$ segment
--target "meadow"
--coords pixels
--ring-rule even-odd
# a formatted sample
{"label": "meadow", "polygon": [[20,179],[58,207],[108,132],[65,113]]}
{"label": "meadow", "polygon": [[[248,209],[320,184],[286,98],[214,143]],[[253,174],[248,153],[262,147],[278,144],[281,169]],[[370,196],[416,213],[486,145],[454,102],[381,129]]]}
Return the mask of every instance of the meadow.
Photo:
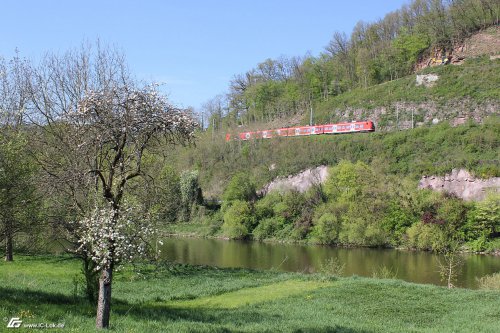
{"label": "meadow", "polygon": [[[172,263],[148,264],[127,265],[116,273],[113,286],[113,298],[110,330],[116,332],[441,332],[498,332],[500,325],[500,293],[496,291],[450,289],[429,285],[419,285],[396,280],[354,277],[340,278],[323,274],[305,274],[181,265]],[[64,323],[64,328],[51,331],[76,332],[95,332],[95,308],[84,299],[80,261],[67,256],[16,256],[16,260],[10,263],[0,262],[0,316],[3,320],[0,331],[11,331],[5,327],[9,318],[19,316],[24,323]],[[30,331],[25,327],[19,331]]]}

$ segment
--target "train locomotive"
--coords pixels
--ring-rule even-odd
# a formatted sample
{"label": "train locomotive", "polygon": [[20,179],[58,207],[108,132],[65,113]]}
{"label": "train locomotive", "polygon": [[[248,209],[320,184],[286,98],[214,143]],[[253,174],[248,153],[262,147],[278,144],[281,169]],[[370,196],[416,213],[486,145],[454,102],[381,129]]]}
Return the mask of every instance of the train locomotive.
{"label": "train locomotive", "polygon": [[240,132],[234,137],[230,134],[226,134],[226,141],[229,141],[233,139],[245,141],[255,139],[269,139],[275,137],[294,137],[315,135],[328,134],[356,133],[361,132],[371,132],[375,131],[375,127],[373,121],[355,121],[351,122],[346,122],[333,124],[329,124],[309,126],[303,126],[283,128],[258,131]]}

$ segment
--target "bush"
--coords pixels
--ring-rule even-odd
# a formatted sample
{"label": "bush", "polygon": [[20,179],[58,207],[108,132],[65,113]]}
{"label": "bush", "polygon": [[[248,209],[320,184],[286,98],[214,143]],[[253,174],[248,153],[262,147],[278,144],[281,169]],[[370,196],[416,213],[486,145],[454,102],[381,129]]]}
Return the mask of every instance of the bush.
{"label": "bush", "polygon": [[283,217],[288,222],[294,222],[302,213],[306,205],[305,195],[297,191],[289,191],[283,195],[282,204],[275,206],[275,214]]}
{"label": "bush", "polygon": [[278,230],[282,229],[284,222],[283,218],[279,217],[269,217],[261,220],[257,227],[253,231],[253,238],[257,240],[262,240],[268,238],[272,238]]}
{"label": "bush", "polygon": [[364,245],[364,234],[366,226],[365,220],[362,218],[349,218],[343,220],[342,227],[339,236],[340,241],[345,244],[356,245]]}
{"label": "bush", "polygon": [[466,245],[469,250],[475,252],[481,252],[487,249],[488,241],[485,235],[481,235],[480,237],[474,240],[468,242]]}
{"label": "bush", "polygon": [[256,199],[255,185],[248,175],[247,173],[239,173],[232,177],[232,178],[225,190],[222,197],[224,204],[229,203],[236,200],[247,201],[252,201]]}
{"label": "bush", "polygon": [[319,217],[313,221],[314,226],[313,226],[311,234],[311,240],[316,243],[323,244],[332,244],[338,241],[338,237],[339,231],[341,227],[341,223],[339,219],[332,213],[326,212]]}
{"label": "bush", "polygon": [[335,276],[338,277],[343,275],[345,270],[345,263],[343,263],[339,260],[335,258],[331,257],[330,258],[320,264],[319,268],[319,272],[325,275]]}
{"label": "bush", "polygon": [[193,217],[191,214],[193,210],[193,206],[197,204],[201,204],[203,200],[201,189],[199,183],[199,175],[198,171],[194,170],[190,171],[186,170],[180,175],[180,190],[182,207],[181,212],[181,220],[185,221],[189,221]]}
{"label": "bush", "polygon": [[372,272],[372,277],[378,279],[396,279],[397,277],[397,270],[395,271],[393,271],[393,269],[386,266],[382,265]]}
{"label": "bush", "polygon": [[275,212],[274,211],[274,207],[280,203],[281,203],[281,195],[277,192],[270,192],[260,200],[256,202],[255,207],[255,214],[257,219],[260,220],[274,216]]}
{"label": "bush", "polygon": [[341,229],[339,235],[339,241],[345,244],[363,246],[382,246],[387,243],[386,234],[381,225],[377,220],[362,211],[351,210],[347,214],[343,216]]}
{"label": "bush", "polygon": [[402,241],[403,236],[408,228],[414,223],[416,222],[416,219],[412,212],[407,208],[403,207],[401,203],[395,200],[390,202],[385,212],[385,215],[382,220],[382,226],[385,231],[389,234],[391,244],[395,245],[399,245]]}
{"label": "bush", "polygon": [[481,289],[496,290],[500,290],[500,272],[495,273],[490,275],[487,275],[479,279],[478,278],[479,288]]}
{"label": "bush", "polygon": [[407,230],[406,235],[406,245],[408,248],[422,250],[439,250],[445,247],[447,243],[446,237],[443,231],[437,225],[433,224],[426,224],[419,222],[414,224]]}
{"label": "bush", "polygon": [[468,234],[473,236],[480,237],[483,235],[487,235],[493,234],[500,229],[500,194],[496,193],[491,193],[482,201],[477,203],[473,209],[469,211],[467,225]]}
{"label": "bush", "polygon": [[207,215],[203,222],[204,224],[208,226],[207,236],[212,236],[218,233],[221,229],[224,222],[223,213],[219,210],[209,215]]}
{"label": "bush", "polygon": [[255,220],[251,205],[244,201],[237,200],[232,202],[232,205],[228,208],[224,214],[223,233],[231,239],[242,239],[246,237],[252,229],[254,224]]}
{"label": "bush", "polygon": [[354,200],[361,195],[363,189],[373,178],[372,170],[366,164],[361,161],[354,163],[345,160],[330,169],[328,178],[325,184],[325,192],[329,198],[339,200],[350,201]]}

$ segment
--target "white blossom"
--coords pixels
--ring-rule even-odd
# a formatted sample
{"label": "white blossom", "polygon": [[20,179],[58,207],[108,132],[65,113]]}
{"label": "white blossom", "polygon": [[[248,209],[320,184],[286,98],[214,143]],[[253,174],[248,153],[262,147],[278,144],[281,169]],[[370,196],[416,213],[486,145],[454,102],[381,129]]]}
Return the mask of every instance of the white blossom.
{"label": "white blossom", "polygon": [[86,253],[96,264],[96,269],[100,270],[105,268],[109,268],[112,263],[115,265],[127,261],[129,261],[146,256],[148,244],[147,242],[155,236],[155,230],[147,225],[147,222],[139,222],[132,219],[131,209],[117,211],[111,208],[95,208],[89,217],[76,222],[80,245],[77,251],[82,253]]}

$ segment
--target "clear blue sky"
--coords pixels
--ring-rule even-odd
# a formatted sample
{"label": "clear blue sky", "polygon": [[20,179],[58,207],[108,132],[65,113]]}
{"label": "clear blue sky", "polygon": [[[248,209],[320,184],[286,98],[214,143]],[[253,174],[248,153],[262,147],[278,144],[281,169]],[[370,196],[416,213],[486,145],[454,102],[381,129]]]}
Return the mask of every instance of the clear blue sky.
{"label": "clear blue sky", "polygon": [[214,1],[178,0],[151,1],[145,0],[82,0],[78,1],[62,0],[4,0],[1,5],[0,34],[0,56],[10,58],[18,48],[22,56],[35,60],[46,52],[62,52],[78,46],[85,40],[92,42],[99,38],[103,43],[118,48],[124,52],[133,73],[140,79],[165,83],[164,89],[173,103],[183,107],[192,106],[198,109],[204,102],[218,94],[226,92],[231,78],[236,74],[244,73],[266,59],[282,56],[302,56],[309,52],[313,55],[318,55],[328,43],[334,31],[345,31],[348,35],[359,20],[371,22],[400,7],[408,0],[349,0],[345,1],[323,0],[253,0],[249,1],[227,0]]}

